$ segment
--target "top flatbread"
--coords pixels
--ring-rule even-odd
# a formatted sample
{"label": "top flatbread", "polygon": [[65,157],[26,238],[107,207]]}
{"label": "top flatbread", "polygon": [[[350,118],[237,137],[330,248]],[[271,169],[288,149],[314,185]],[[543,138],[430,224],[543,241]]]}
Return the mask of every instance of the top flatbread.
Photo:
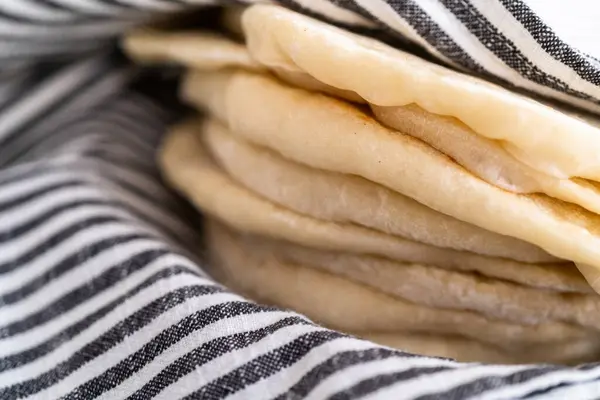
{"label": "top flatbread", "polygon": [[242,18],[248,48],[254,59],[271,68],[307,74],[328,85],[353,92],[373,104],[381,106],[402,106],[413,103],[432,113],[456,117],[480,135],[499,141],[502,146],[520,161],[546,174],[561,178],[580,177],[600,181],[600,131],[595,122],[586,121],[479,79],[467,76],[433,64],[373,40],[350,33],[276,6],[257,5],[247,9]]}
{"label": "top flatbread", "polygon": [[[556,198],[577,204],[596,213],[600,213],[600,188],[582,179],[561,179],[539,172],[516,159],[497,141],[483,137],[455,118],[432,114],[411,103],[407,106],[386,107],[371,105],[378,120],[387,125],[424,141],[452,158],[467,169],[486,181],[508,190],[521,193],[544,193]],[[144,63],[170,63],[181,64],[195,69],[210,70],[232,67],[259,70],[261,66],[252,60],[247,50],[243,45],[217,34],[199,31],[195,32],[176,32],[147,30],[134,31],[123,41],[123,46],[132,58]],[[311,91],[318,91],[355,102],[365,102],[358,94],[326,85],[307,74],[277,68],[272,71],[284,81]],[[242,10],[236,8],[224,14],[234,29],[240,30]]]}
{"label": "top flatbread", "polygon": [[[377,119],[386,125],[420,139],[454,159],[461,165],[484,180],[507,190],[519,193],[543,193],[559,199],[577,204],[593,212],[600,213],[600,186],[582,179],[560,179],[538,171],[519,161],[506,150],[501,142],[479,135],[458,119],[430,113],[414,104],[404,106],[387,107],[371,105]],[[253,60],[244,45],[214,33],[199,31],[177,32],[145,29],[132,32],[123,40],[123,48],[131,57],[142,63],[175,63],[195,69],[210,70],[232,67],[258,70],[264,67]],[[311,91],[318,91],[361,104],[365,102],[358,94],[328,85],[305,73],[271,66],[271,71],[284,81]],[[243,8],[235,7],[224,12],[223,17],[227,29],[235,31],[238,36],[243,38],[241,22]]]}
{"label": "top flatbread", "polygon": [[397,191],[435,210],[492,231],[524,240],[537,245],[555,256],[600,269],[600,217],[579,207],[540,195],[520,195],[504,191],[473,176],[446,156],[418,140],[386,128],[350,104],[328,97],[287,86],[268,76],[263,76],[242,71],[192,73],[184,84],[183,95],[187,100],[207,109],[227,124],[232,133],[240,135],[249,141],[270,148],[295,161],[317,168],[361,176]]}

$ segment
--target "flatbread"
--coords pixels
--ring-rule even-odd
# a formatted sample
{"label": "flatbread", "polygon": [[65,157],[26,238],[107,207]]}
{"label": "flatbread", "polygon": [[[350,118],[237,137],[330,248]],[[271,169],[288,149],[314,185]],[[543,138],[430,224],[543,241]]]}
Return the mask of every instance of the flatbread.
{"label": "flatbread", "polygon": [[318,169],[357,175],[390,188],[440,212],[491,231],[523,240],[539,246],[554,256],[600,269],[600,217],[577,206],[541,195],[521,195],[508,192],[475,177],[446,156],[421,141],[386,128],[356,107],[333,98],[287,86],[270,77],[241,71],[189,74],[183,88],[183,96],[187,101],[207,109],[227,125],[230,131],[253,143],[273,149],[285,157]]}
{"label": "flatbread", "polygon": [[232,134],[220,123],[215,120],[210,120],[201,125],[203,143],[217,162],[231,177],[256,193],[279,205],[302,214],[324,220],[342,223],[352,223],[390,234],[439,247],[473,252],[479,254],[528,262],[557,262],[556,258],[528,243],[484,230],[435,211],[405,196],[359,177],[315,169],[286,159],[264,147],[254,145]]}
{"label": "flatbread", "polygon": [[262,66],[251,59],[244,45],[236,42],[220,34],[203,31],[163,31],[144,28],[132,32],[124,37],[122,44],[123,49],[130,57],[138,62],[146,64],[176,64],[200,70],[216,70],[229,67],[237,67],[252,70],[263,70]]}
{"label": "flatbread", "polygon": [[526,324],[537,324],[548,321],[558,320],[600,330],[600,296],[594,293],[590,295],[574,294],[569,295],[553,291],[541,290],[495,279],[484,278],[478,275],[447,270],[422,264],[395,262],[377,257],[312,249],[290,243],[249,236],[242,240],[237,240],[237,244],[247,253],[251,252],[261,259],[273,257],[282,262],[314,267],[371,287],[378,291],[407,300],[413,303],[432,307],[475,311],[488,317]]}
{"label": "flatbread", "polygon": [[584,120],[487,82],[438,66],[374,40],[356,35],[277,6],[254,5],[243,14],[242,21],[249,50],[254,59],[270,68],[305,73],[330,86],[354,92],[372,104],[380,106],[404,106],[413,103],[430,113],[455,117],[480,135],[497,141],[516,159],[545,174],[559,178],[580,177],[598,181],[600,177],[600,131],[595,120]]}
{"label": "flatbread", "polygon": [[[390,107],[372,106],[375,116],[386,125],[423,140],[450,157],[481,178],[502,188],[520,193],[542,193],[580,205],[593,212],[600,213],[600,188],[582,179],[558,179],[539,172],[517,160],[505,150],[501,143],[481,136],[455,118],[432,114],[412,104],[404,107]],[[127,36],[124,42],[124,48],[134,59],[146,63],[176,63],[202,70],[219,69],[231,66],[252,69],[260,69],[259,64],[253,61],[244,46],[218,34],[206,32],[175,32],[144,29],[136,31]],[[283,81],[308,90],[319,91],[355,102],[365,102],[356,93],[329,86],[304,73],[278,68],[272,70]],[[243,8],[237,7],[225,12],[223,18],[228,27],[243,37],[241,22]]]}
{"label": "flatbread", "polygon": [[199,124],[194,120],[174,127],[164,142],[160,155],[159,162],[166,180],[203,211],[220,219],[239,230],[282,239],[312,247],[331,250],[350,251],[367,254],[378,254],[392,259],[421,258],[433,257],[440,260],[446,258],[449,264],[457,262],[462,257],[480,257],[470,253],[438,248],[392,236],[351,224],[341,224],[319,220],[302,215],[272,203],[238,184],[225,174],[211,159],[201,145],[198,135]]}
{"label": "flatbread", "polygon": [[600,213],[600,187],[599,183],[577,178],[561,179],[542,173],[520,162],[507,152],[499,142],[478,135],[466,125],[455,118],[428,113],[415,104],[402,107],[388,107],[372,106],[375,117],[386,125],[424,141],[451,158],[477,176],[496,186],[518,193],[543,193],[555,198],[579,205],[595,213]]}
{"label": "flatbread", "polygon": [[[416,305],[375,291],[363,286],[315,269],[282,262],[272,258],[264,258],[240,245],[233,233],[219,224],[207,220],[206,229],[207,247],[211,256],[210,273],[217,279],[233,290],[265,303],[295,310],[326,326],[348,332],[364,332],[363,336],[386,333],[391,334],[413,332],[444,335],[461,334],[470,339],[499,346],[515,354],[526,355],[530,350],[545,354],[541,349],[545,343],[552,352],[559,352],[565,344],[578,343],[582,346],[586,345],[597,353],[598,338],[588,336],[581,330],[569,325],[558,323],[549,323],[533,326],[519,325],[497,320],[489,320],[475,313],[463,311],[443,310]],[[561,354],[567,358],[571,354]]]}
{"label": "flatbread", "polygon": [[318,249],[377,255],[401,261],[438,266],[451,269],[477,272],[523,283],[531,286],[549,289],[573,291],[585,291],[585,286],[577,282],[574,274],[561,264],[526,264],[503,259],[480,256],[472,253],[440,248],[388,235],[352,224],[333,223],[308,217],[272,203],[238,184],[229,177],[213,162],[200,143],[201,123],[190,121],[173,128],[167,136],[162,148],[159,162],[166,180],[203,211],[220,219],[239,230],[276,238]]}

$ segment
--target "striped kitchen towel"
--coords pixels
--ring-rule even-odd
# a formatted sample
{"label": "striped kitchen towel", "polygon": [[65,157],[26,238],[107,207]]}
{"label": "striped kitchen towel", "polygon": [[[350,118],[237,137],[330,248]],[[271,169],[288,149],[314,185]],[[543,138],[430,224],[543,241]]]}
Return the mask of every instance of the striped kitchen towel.
{"label": "striped kitchen towel", "polygon": [[[154,161],[156,148],[165,129],[181,112],[173,94],[173,76],[167,71],[139,71],[119,55],[115,43],[120,33],[158,17],[231,1],[177,0],[0,0],[0,399],[36,398],[107,399],[133,398],[267,399],[334,398],[421,399],[600,398],[600,366],[504,366],[467,364],[399,352],[326,329],[295,313],[256,305],[210,280],[204,272],[198,227],[201,219],[185,202],[163,186]],[[600,28],[600,3],[583,0],[279,0],[282,5],[348,29],[352,29],[425,54],[439,62],[520,90],[600,114]]]}

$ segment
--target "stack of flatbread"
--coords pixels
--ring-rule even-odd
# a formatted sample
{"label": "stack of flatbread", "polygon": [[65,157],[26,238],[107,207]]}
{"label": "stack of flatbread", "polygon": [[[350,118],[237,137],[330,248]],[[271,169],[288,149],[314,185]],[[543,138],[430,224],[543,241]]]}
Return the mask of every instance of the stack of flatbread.
{"label": "stack of flatbread", "polygon": [[206,245],[212,258],[211,271],[221,282],[256,301],[293,309],[328,327],[405,350],[472,361],[508,363],[544,362],[569,364],[600,360],[600,215],[600,129],[588,118],[563,111],[475,78],[438,66],[406,53],[275,6],[258,5],[225,13],[224,24],[228,34],[187,31],[140,30],[125,38],[124,49],[141,63],[177,63],[188,67],[181,90],[183,100],[200,110],[197,116],[173,128],[164,141],[159,161],[167,181],[206,214]]}

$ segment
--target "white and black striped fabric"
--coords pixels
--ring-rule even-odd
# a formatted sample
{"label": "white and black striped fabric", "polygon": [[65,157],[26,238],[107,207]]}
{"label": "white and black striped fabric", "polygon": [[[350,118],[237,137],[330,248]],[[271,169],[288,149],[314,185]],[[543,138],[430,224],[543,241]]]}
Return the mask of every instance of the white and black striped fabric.
{"label": "white and black striped fabric", "polygon": [[[168,73],[139,72],[114,50],[119,33],[161,15],[207,6],[204,0],[0,0],[0,399],[38,398],[43,399],[359,399],[502,399],[525,398],[587,399],[600,397],[600,364],[571,368],[552,366],[500,366],[456,363],[450,360],[423,357],[392,350],[319,327],[302,316],[287,311],[259,306],[227,291],[204,275],[198,214],[163,185],[154,162],[155,151],[166,126],[179,116]],[[597,24],[600,5],[593,1],[447,0],[279,0],[282,5],[346,28],[377,36],[397,45],[418,46],[439,62],[593,112],[600,112],[600,67],[598,43],[600,28],[582,22],[588,36],[577,40],[577,25],[565,15],[574,10]]]}

